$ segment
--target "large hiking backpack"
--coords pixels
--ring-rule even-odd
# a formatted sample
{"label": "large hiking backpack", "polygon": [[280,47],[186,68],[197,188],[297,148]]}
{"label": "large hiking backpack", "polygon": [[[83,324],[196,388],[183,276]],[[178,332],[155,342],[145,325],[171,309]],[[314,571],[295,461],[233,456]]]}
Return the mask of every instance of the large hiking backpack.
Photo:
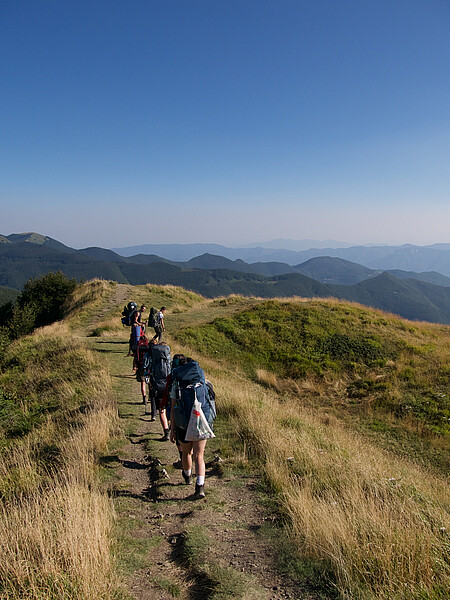
{"label": "large hiking backpack", "polygon": [[149,343],[147,337],[142,334],[137,344],[136,351],[136,364],[138,369],[143,370],[144,368],[144,359],[149,350]]}
{"label": "large hiking backpack", "polygon": [[158,323],[158,314],[159,312],[157,308],[153,307],[151,307],[149,315],[148,325],[154,328]]}
{"label": "large hiking backpack", "polygon": [[150,347],[151,356],[151,367],[150,371],[152,386],[159,392],[164,392],[165,388],[166,388],[167,378],[171,371],[171,362],[170,347],[165,344],[157,344]]}
{"label": "large hiking backpack", "polygon": [[[199,401],[206,418],[211,427],[216,416],[215,401],[215,395],[211,384],[209,381],[210,389],[206,381],[203,370],[196,361],[191,361],[178,367],[172,371],[172,381],[174,381],[176,386],[176,398],[174,407],[175,425],[183,429],[187,428],[191,412],[195,399]],[[211,389],[212,393],[208,390]]]}
{"label": "large hiking backpack", "polygon": [[125,305],[123,310],[122,313],[122,318],[121,320],[123,325],[131,326],[132,322],[132,317],[135,312],[137,312],[138,308],[137,304],[135,302],[131,301],[126,305]]}

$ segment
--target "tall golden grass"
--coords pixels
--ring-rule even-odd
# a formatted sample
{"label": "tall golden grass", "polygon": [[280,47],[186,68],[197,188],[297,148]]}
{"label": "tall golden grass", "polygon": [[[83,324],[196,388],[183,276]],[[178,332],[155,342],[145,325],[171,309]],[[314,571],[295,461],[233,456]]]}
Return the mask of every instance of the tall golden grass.
{"label": "tall golden grass", "polygon": [[[261,461],[264,474],[279,500],[281,509],[288,518],[292,542],[300,555],[330,568],[341,597],[364,600],[409,600],[413,599],[444,600],[450,588],[449,552],[450,548],[449,521],[450,495],[447,481],[381,449],[345,427],[336,419],[303,405],[296,392],[291,398],[284,388],[282,394],[276,393],[280,382],[262,370],[258,375],[264,387],[248,380],[235,369],[228,370],[209,356],[197,356],[216,388],[218,411],[228,419],[249,455]],[[191,354],[189,348],[176,346],[176,350]]]}
{"label": "tall golden grass", "polygon": [[[114,569],[112,547],[113,543],[112,528],[114,514],[111,500],[99,489],[96,459],[117,427],[117,411],[111,396],[110,376],[96,361],[91,353],[71,335],[66,324],[58,323],[35,332],[35,336],[16,342],[28,348],[50,346],[58,339],[59,347],[65,346],[62,361],[73,359],[80,371],[78,378],[73,375],[53,388],[59,403],[72,402],[81,395],[84,399],[84,409],[71,415],[72,424],[69,428],[66,418],[48,416],[47,420],[23,438],[2,447],[0,469],[0,596],[3,600],[21,599],[45,600],[54,599],[109,600],[117,596],[118,584]],[[52,364],[41,365],[34,363],[24,367],[27,385],[49,379]],[[48,447],[58,449],[58,456],[55,462],[49,465],[42,464],[38,456]],[[65,368],[69,369],[71,365],[63,363],[60,367],[62,379]]]}

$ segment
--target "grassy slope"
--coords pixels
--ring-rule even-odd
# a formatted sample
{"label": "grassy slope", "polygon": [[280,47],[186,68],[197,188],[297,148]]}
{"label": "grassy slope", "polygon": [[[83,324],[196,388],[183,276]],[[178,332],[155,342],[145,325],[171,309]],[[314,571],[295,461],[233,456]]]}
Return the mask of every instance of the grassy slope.
{"label": "grassy slope", "polygon": [[[210,301],[172,287],[142,286],[132,290],[135,301],[168,306],[167,321],[172,347],[198,358],[215,384],[221,418],[235,438],[235,451],[255,459],[282,512],[288,520],[293,552],[329,574],[342,596],[361,599],[444,600],[449,583],[448,556],[448,487],[442,477],[428,473],[427,466],[433,464],[439,470],[446,441],[443,417],[448,389],[448,328],[411,323],[362,307],[329,301],[267,301],[235,297]],[[393,441],[398,430],[402,441],[396,448],[406,459],[380,449],[370,438],[355,433],[362,427],[365,435],[377,428],[376,436]],[[95,335],[106,335],[121,330],[119,315],[107,316],[96,325]],[[68,582],[56,581],[61,590],[67,584],[89,588],[93,580],[74,569]],[[64,381],[64,375],[51,373],[40,379],[43,391]],[[89,313],[83,310],[69,322],[77,330],[89,323]],[[35,465],[19,485],[34,489]],[[29,584],[14,571],[0,577],[2,586],[7,579]],[[36,384],[31,376],[14,393],[23,392]],[[86,386],[70,385],[70,397],[74,399]],[[90,297],[91,292],[86,292],[74,302],[81,308]],[[423,460],[416,454],[419,440],[427,453]],[[72,369],[67,369],[74,377],[91,369]],[[21,373],[20,351],[16,350],[17,374]],[[110,566],[105,562],[99,569],[108,574]],[[417,404],[404,403],[407,393]],[[0,478],[5,486],[8,467]],[[96,429],[91,444],[99,443]],[[435,448],[438,458],[432,456],[430,448]],[[29,598],[54,597],[35,594]],[[407,412],[396,414],[398,406]],[[12,377],[2,383],[12,385]]]}
{"label": "grassy slope", "polygon": [[248,308],[248,299],[240,311],[232,317],[218,317],[203,325],[183,328],[176,336],[179,340],[206,354],[222,356],[224,360],[241,367],[250,378],[261,380],[320,410],[331,410],[351,425],[367,431],[375,431],[379,442],[390,446],[394,444],[398,451],[421,462],[428,462],[448,473],[449,465],[450,424],[448,327],[413,323],[356,305],[318,300],[305,302],[285,301],[258,301]]}
{"label": "grassy slope", "polygon": [[294,543],[302,556],[330,569],[341,594],[354,598],[444,599],[449,585],[448,550],[449,507],[447,482],[439,473],[448,461],[448,327],[412,323],[359,306],[329,301],[267,301],[233,298],[201,304],[184,314],[168,316],[168,322],[178,327],[175,337],[207,367],[219,392],[219,410],[232,422],[249,455],[261,460],[261,467],[291,525]]}
{"label": "grassy slope", "polygon": [[[7,351],[0,376],[0,597],[4,599],[26,598],[32,600],[114,598],[116,592],[111,553],[112,508],[110,500],[99,491],[95,458],[105,447],[116,425],[116,414],[110,395],[110,378],[93,354],[88,351],[83,342],[70,332],[68,324],[61,322],[42,329],[11,344]],[[99,304],[105,286],[102,282],[84,286],[82,295]]]}

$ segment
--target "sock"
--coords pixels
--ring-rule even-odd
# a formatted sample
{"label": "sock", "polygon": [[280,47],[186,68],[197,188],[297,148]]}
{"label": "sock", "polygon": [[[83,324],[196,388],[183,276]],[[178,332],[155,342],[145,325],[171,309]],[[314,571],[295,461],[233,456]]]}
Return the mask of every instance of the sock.
{"label": "sock", "polygon": [[197,485],[201,485],[200,486],[204,485],[205,477],[206,476],[197,476]]}
{"label": "sock", "polygon": [[186,476],[190,476],[192,471],[191,469],[187,470],[185,470],[183,469],[184,472]]}

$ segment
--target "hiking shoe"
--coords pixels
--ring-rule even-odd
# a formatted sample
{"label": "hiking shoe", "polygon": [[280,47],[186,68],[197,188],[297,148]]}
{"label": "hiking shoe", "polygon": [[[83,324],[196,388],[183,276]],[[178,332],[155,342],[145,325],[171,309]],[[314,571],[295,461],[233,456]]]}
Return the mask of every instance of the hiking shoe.
{"label": "hiking shoe", "polygon": [[151,414],[150,421],[152,422],[156,420],[155,416],[153,415],[155,414]]}
{"label": "hiking shoe", "polygon": [[181,469],[182,467],[182,462],[180,458],[179,460],[172,463],[172,466],[177,469]]}
{"label": "hiking shoe", "polygon": [[182,475],[186,485],[191,485],[192,483],[192,475],[187,475],[182,469]]}
{"label": "hiking shoe", "polygon": [[162,438],[162,441],[169,441],[170,437],[169,436],[169,432],[165,432]]}
{"label": "hiking shoe", "polygon": [[204,498],[205,496],[204,485],[202,485],[196,484],[195,489],[195,497],[198,498]]}

